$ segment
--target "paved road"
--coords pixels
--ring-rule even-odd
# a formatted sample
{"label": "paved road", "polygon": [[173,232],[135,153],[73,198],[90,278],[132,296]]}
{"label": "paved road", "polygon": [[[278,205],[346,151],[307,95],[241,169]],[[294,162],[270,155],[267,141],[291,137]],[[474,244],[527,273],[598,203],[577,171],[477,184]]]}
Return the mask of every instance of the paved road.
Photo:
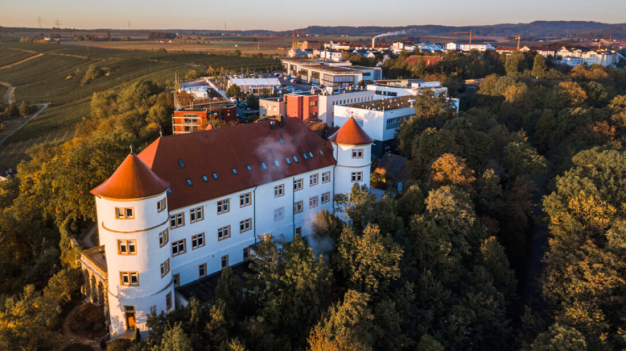
{"label": "paved road", "polygon": [[5,98],[8,104],[10,104],[13,100],[13,98],[14,86],[13,86],[8,83],[4,82],[0,82],[0,85],[3,85],[9,88],[5,95]]}
{"label": "paved road", "polygon": [[42,104],[40,109],[35,113],[29,117],[19,126],[9,134],[0,140],[0,145],[1,145],[10,137],[27,124],[33,119],[35,118],[43,111],[48,107],[48,104]]}

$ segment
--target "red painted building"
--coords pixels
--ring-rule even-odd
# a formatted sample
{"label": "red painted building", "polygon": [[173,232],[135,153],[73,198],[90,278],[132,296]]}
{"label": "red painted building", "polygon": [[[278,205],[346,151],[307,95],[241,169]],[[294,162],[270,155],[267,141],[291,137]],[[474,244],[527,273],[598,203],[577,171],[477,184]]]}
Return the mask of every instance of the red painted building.
{"label": "red painted building", "polygon": [[289,94],[285,95],[286,109],[286,113],[287,117],[294,117],[299,119],[303,121],[309,119],[318,119],[318,95],[302,94]]}
{"label": "red painted building", "polygon": [[237,117],[237,110],[236,105],[231,103],[217,92],[212,89],[207,89],[207,94],[202,96],[195,95],[184,91],[175,92],[175,110],[172,119],[172,129],[174,135],[190,133],[200,130],[204,130],[211,121],[211,119],[219,119],[225,121],[236,121]]}

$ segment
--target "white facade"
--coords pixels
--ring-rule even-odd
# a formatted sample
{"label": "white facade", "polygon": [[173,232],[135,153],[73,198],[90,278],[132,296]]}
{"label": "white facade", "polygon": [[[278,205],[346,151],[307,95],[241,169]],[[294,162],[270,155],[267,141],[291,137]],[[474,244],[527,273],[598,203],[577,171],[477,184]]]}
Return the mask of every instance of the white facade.
{"label": "white facade", "polygon": [[[343,194],[350,193],[353,186],[357,184],[360,186],[365,185],[369,190],[370,180],[371,150],[371,144],[359,145],[354,145],[338,144],[332,141],[334,156],[338,163],[335,169],[335,188],[338,193]],[[351,180],[346,183],[345,179]]]}
{"label": "white facade", "polygon": [[[158,194],[138,199],[112,200],[95,193],[100,243],[104,248],[108,290],[108,306],[111,336],[116,337],[135,327],[146,333],[147,315],[152,308],[166,313],[189,302],[174,289],[220,271],[223,267],[235,265],[246,260],[259,235],[270,234],[278,241],[291,241],[297,233],[306,236],[312,234],[312,223],[317,213],[322,210],[333,211],[333,196],[339,192],[349,192],[355,183],[369,185],[370,177],[371,144],[358,145],[360,152],[353,154],[350,146],[333,144],[333,150],[321,149],[289,156],[289,162],[279,164],[275,160],[276,167],[289,167],[288,164],[305,164],[316,158],[330,158],[330,151],[334,159],[333,163],[326,161],[323,166],[277,180],[268,180],[257,186],[240,189],[232,193],[175,208],[169,206],[171,188]],[[120,217],[119,212],[132,214]],[[125,182],[117,177],[116,182]]]}
{"label": "white facade", "polygon": [[[411,88],[374,85],[368,85],[367,90],[372,91],[378,96],[393,97],[414,96],[422,94],[426,90],[433,91],[436,96],[447,96],[448,92],[447,87],[443,87],[440,82],[422,82],[420,83],[411,83]],[[456,98],[448,98],[448,99],[456,109],[456,114],[458,114],[460,105],[460,99]],[[365,131],[369,134],[369,131]]]}
{"label": "white facade", "polygon": [[349,106],[338,106],[334,106],[334,122],[335,126],[341,127],[350,117],[354,117],[357,122],[369,136],[378,141],[385,141],[394,139],[397,129],[403,121],[410,116],[415,114],[413,107],[409,106],[403,108],[391,109],[368,109]]}
{"label": "white facade", "polygon": [[[113,337],[122,333],[134,322],[140,330],[146,330],[147,315],[150,311],[150,307],[155,306],[157,313],[170,311],[174,307],[173,302],[168,310],[166,306],[168,297],[173,301],[174,289],[171,272],[161,275],[161,264],[171,261],[171,248],[167,245],[160,248],[159,233],[167,230],[169,223],[168,209],[157,211],[157,202],[165,198],[165,192],[158,195],[142,199],[128,200],[115,200],[96,197],[99,236],[100,244],[105,246],[105,257],[109,258],[107,262],[108,284],[108,299],[110,318],[110,330]],[[134,219],[116,219],[116,208],[133,208]],[[135,253],[122,254],[120,245],[134,243]],[[132,277],[125,274],[136,274],[137,282],[133,284]],[[126,315],[132,307],[132,317]]]}
{"label": "white facade", "polygon": [[318,95],[318,118],[330,126],[334,126],[334,106],[341,105],[345,105],[360,102],[370,101],[383,98],[377,96],[373,91],[367,90],[358,90],[346,91],[335,94],[329,95]]}
{"label": "white facade", "polygon": [[605,51],[583,51],[579,49],[571,49],[563,48],[556,53],[560,58],[560,62],[572,66],[584,64],[590,65],[599,64],[606,67],[616,65],[619,61],[619,57],[616,53]]}

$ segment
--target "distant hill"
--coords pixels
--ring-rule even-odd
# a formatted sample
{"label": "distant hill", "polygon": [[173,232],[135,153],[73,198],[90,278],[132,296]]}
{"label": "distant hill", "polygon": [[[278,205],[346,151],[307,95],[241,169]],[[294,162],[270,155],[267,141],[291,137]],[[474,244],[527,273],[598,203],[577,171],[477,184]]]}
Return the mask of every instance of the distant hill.
{"label": "distant hill", "polygon": [[[444,36],[473,29],[477,36],[515,36],[519,34],[525,37],[573,37],[588,38],[602,36],[608,38],[609,36],[626,38],[626,23],[620,24],[610,24],[588,21],[535,21],[530,23],[484,25],[480,26],[451,26],[435,25],[387,26],[368,27],[338,26],[311,26],[295,30],[300,35],[313,35],[328,36],[333,35],[366,36],[378,35],[395,32],[399,36],[409,36],[413,37],[426,36]],[[209,30],[213,33],[239,33],[245,35],[291,35],[294,30],[282,31],[254,30],[237,31]],[[200,31],[178,30],[178,32],[204,32]]]}

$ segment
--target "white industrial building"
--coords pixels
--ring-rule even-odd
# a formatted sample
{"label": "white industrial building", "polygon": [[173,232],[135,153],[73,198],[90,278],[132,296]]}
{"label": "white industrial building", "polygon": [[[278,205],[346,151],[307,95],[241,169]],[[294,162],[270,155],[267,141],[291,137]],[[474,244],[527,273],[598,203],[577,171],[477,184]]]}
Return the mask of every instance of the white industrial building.
{"label": "white industrial building", "polygon": [[468,52],[474,50],[476,50],[480,52],[483,52],[487,50],[495,50],[494,46],[488,43],[478,44],[467,44],[461,43],[451,42],[446,44],[446,50],[451,51],[461,51]]}
{"label": "white industrial building", "polygon": [[311,221],[320,210],[333,210],[332,197],[338,193],[348,193],[354,184],[369,186],[371,145],[373,141],[353,119],[343,120],[343,127],[326,142],[297,119],[286,119],[282,121],[267,121],[159,138],[138,155],[130,154],[108,180],[91,191],[96,196],[97,218],[100,246],[83,252],[80,261],[86,281],[85,294],[94,301],[104,305],[111,335],[116,338],[124,333],[147,332],[147,314],[154,308],[156,313],[167,312],[187,303],[190,297],[207,296],[207,282],[226,266],[237,265],[247,260],[260,235],[269,233],[277,240],[290,241],[296,235],[308,236],[311,232]]}
{"label": "white industrial building", "polygon": [[288,75],[299,78],[304,81],[317,85],[328,87],[346,88],[351,86],[356,87],[360,81],[369,82],[382,79],[382,69],[379,67],[368,67],[352,65],[349,61],[334,62],[315,60],[282,59],[283,72]]}
{"label": "white industrial building", "polygon": [[276,89],[281,87],[280,79],[274,78],[231,78],[228,82],[228,87],[235,85],[239,86],[242,92],[247,93],[251,93],[256,94],[261,92],[266,89],[272,92]]}
{"label": "white industrial building", "polygon": [[372,154],[379,158],[386,152],[392,149],[395,143],[395,135],[400,124],[409,117],[415,114],[413,106],[414,101],[414,96],[402,96],[393,98],[374,100],[346,105],[338,105],[334,106],[334,125],[341,127],[353,118],[374,141],[372,145]]}
{"label": "white industrial building", "polygon": [[378,96],[372,91],[362,89],[364,90],[343,90],[334,94],[328,94],[326,91],[318,96],[318,118],[330,126],[334,126],[334,107],[337,106],[352,104],[354,103],[372,101],[377,99],[381,99],[383,98]]}

